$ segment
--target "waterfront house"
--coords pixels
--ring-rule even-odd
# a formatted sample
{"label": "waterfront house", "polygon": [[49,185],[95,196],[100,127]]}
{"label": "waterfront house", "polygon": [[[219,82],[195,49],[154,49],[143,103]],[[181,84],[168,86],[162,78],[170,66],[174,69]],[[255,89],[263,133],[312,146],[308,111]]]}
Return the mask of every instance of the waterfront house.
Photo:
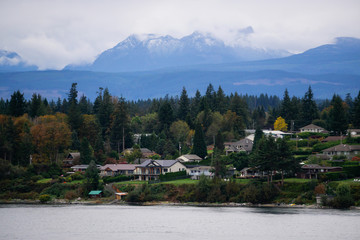
{"label": "waterfront house", "polygon": [[163,174],[171,172],[175,172],[184,171],[186,170],[186,166],[181,163],[180,161],[176,160],[152,160],[150,159],[135,167],[134,175],[138,177],[139,180],[143,180],[147,181],[152,180],[158,180],[160,175]]}
{"label": "waterfront house", "polygon": [[[75,172],[85,172],[89,165],[81,164],[83,165],[75,165],[71,167],[72,171]],[[101,166],[99,165],[97,165],[98,170]]]}
{"label": "waterfront house", "polygon": [[133,175],[135,170],[135,167],[139,165],[136,164],[107,164],[105,165],[100,167],[100,176],[104,177],[105,176],[110,176],[125,175],[130,176],[128,175]]}
{"label": "waterfront house", "polygon": [[321,166],[317,164],[306,164],[301,167],[301,172],[296,175],[300,178],[307,179],[316,179],[318,178],[318,174],[322,173],[331,172],[335,172],[342,171],[342,167],[333,167]]}

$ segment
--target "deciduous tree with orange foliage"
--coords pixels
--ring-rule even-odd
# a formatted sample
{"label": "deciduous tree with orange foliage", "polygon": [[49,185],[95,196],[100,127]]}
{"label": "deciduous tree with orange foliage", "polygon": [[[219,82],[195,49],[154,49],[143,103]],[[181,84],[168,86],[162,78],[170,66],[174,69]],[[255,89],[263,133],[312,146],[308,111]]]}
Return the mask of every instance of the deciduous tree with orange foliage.
{"label": "deciduous tree with orange foliage", "polygon": [[31,133],[33,137],[33,144],[35,148],[35,153],[33,156],[33,162],[44,163],[53,163],[59,161],[59,154],[70,145],[71,141],[71,132],[69,127],[65,120],[67,119],[65,114],[58,113],[55,115],[48,115],[42,116],[36,119],[36,124],[31,129]]}

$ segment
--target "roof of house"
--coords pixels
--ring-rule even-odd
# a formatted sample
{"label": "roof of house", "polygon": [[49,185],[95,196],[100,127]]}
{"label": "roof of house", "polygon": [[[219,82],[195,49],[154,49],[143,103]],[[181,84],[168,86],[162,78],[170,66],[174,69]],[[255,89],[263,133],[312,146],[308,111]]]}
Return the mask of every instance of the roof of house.
{"label": "roof of house", "polygon": [[177,160],[154,160],[148,159],[150,160],[147,160],[141,164],[136,167],[146,167],[150,164],[159,165],[157,166],[164,167],[170,167],[176,163],[178,162],[181,163]]}
{"label": "roof of house", "polygon": [[89,195],[97,195],[103,192],[100,190],[93,190],[89,192]]}
{"label": "roof of house", "polygon": [[194,154],[186,154],[184,155],[183,155],[177,158],[177,160],[190,161],[201,161],[202,159],[202,158]]}
{"label": "roof of house", "polygon": [[360,150],[360,145],[352,145],[344,144],[341,144],[337,145],[333,147],[328,148],[322,151],[325,152],[348,152]]}
{"label": "roof of house", "polygon": [[317,164],[306,164],[304,165],[300,168],[305,169],[330,169],[328,170],[333,169],[342,169],[342,167],[333,167],[321,166]]}
{"label": "roof of house", "polygon": [[129,170],[135,170],[135,167],[139,165],[137,164],[107,164],[105,165],[100,167],[100,170],[103,171],[109,169],[112,171]]}
{"label": "roof of house", "polygon": [[235,142],[225,142],[224,144],[226,148],[226,151],[232,151],[236,152],[241,151],[251,151],[253,147],[253,141],[247,138],[245,138]]}
{"label": "roof of house", "polygon": [[314,124],[311,124],[307,125],[299,129],[318,129],[325,130],[325,129],[321,127]]}
{"label": "roof of house", "polygon": [[87,169],[89,165],[75,165],[70,168],[74,169]]}
{"label": "roof of house", "polygon": [[71,152],[73,153],[69,153],[68,157],[66,158],[68,158],[72,157],[73,159],[80,158],[80,153],[78,152]]}
{"label": "roof of house", "polygon": [[347,138],[343,136],[328,136],[328,137],[322,140],[322,142],[323,142],[338,141],[342,139],[343,139]]}

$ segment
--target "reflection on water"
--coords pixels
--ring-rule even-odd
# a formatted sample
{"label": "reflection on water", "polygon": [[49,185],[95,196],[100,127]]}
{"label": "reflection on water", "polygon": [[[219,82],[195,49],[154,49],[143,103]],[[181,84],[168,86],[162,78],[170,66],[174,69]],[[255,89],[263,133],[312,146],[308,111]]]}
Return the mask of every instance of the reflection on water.
{"label": "reflection on water", "polygon": [[270,239],[314,239],[318,240],[341,239],[358,239],[360,235],[360,211],[347,211],[316,209],[286,208],[255,208],[237,207],[219,208],[175,206],[122,206],[90,205],[86,206],[62,205],[53,206],[49,205],[0,205],[0,239],[50,239],[54,240],[67,239],[144,239],[148,240],[191,239]]}

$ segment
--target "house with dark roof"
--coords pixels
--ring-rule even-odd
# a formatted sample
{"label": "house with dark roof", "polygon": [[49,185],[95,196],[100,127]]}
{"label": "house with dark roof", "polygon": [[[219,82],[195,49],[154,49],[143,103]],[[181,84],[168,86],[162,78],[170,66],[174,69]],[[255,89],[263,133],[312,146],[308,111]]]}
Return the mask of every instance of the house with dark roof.
{"label": "house with dark roof", "polygon": [[110,176],[125,175],[130,176],[128,175],[133,175],[135,170],[136,166],[139,166],[136,164],[107,164],[105,165],[100,167],[100,176],[104,177],[105,176]]}
{"label": "house with dark roof", "polygon": [[226,142],[224,143],[226,155],[227,155],[233,152],[237,153],[240,152],[245,152],[249,154],[252,150],[253,146],[253,141],[247,138],[245,138],[236,142]]}
{"label": "house with dark roof", "polygon": [[340,144],[333,147],[328,148],[324,150],[323,149],[323,154],[328,156],[332,158],[334,156],[344,156],[348,159],[350,159],[355,156],[359,154],[360,154],[360,145],[352,145],[344,144]]}
{"label": "house with dark roof", "polygon": [[80,162],[80,153],[78,152],[71,152],[73,153],[69,153],[67,156],[63,161],[63,167],[66,168],[70,167],[76,164],[79,164]]}
{"label": "house with dark roof", "polygon": [[184,171],[186,170],[186,166],[181,163],[180,161],[176,160],[152,160],[150,159],[135,167],[134,175],[138,177],[139,180],[143,180],[147,181],[152,180],[158,180],[160,175],[163,174],[171,172],[175,172]]}
{"label": "house with dark roof", "polygon": [[328,131],[321,127],[314,124],[310,124],[306,126],[305,126],[301,128],[300,127],[300,132],[305,132],[320,133],[328,133]]}
{"label": "house with dark roof", "polygon": [[307,179],[317,179],[319,174],[321,173],[332,172],[342,171],[342,167],[333,167],[321,166],[317,164],[306,164],[301,167],[301,172],[296,175],[300,178]]}
{"label": "house with dark roof", "polygon": [[181,162],[198,162],[202,160],[203,160],[203,159],[195,154],[186,154],[184,155],[183,155],[177,158],[176,160],[179,160]]}

